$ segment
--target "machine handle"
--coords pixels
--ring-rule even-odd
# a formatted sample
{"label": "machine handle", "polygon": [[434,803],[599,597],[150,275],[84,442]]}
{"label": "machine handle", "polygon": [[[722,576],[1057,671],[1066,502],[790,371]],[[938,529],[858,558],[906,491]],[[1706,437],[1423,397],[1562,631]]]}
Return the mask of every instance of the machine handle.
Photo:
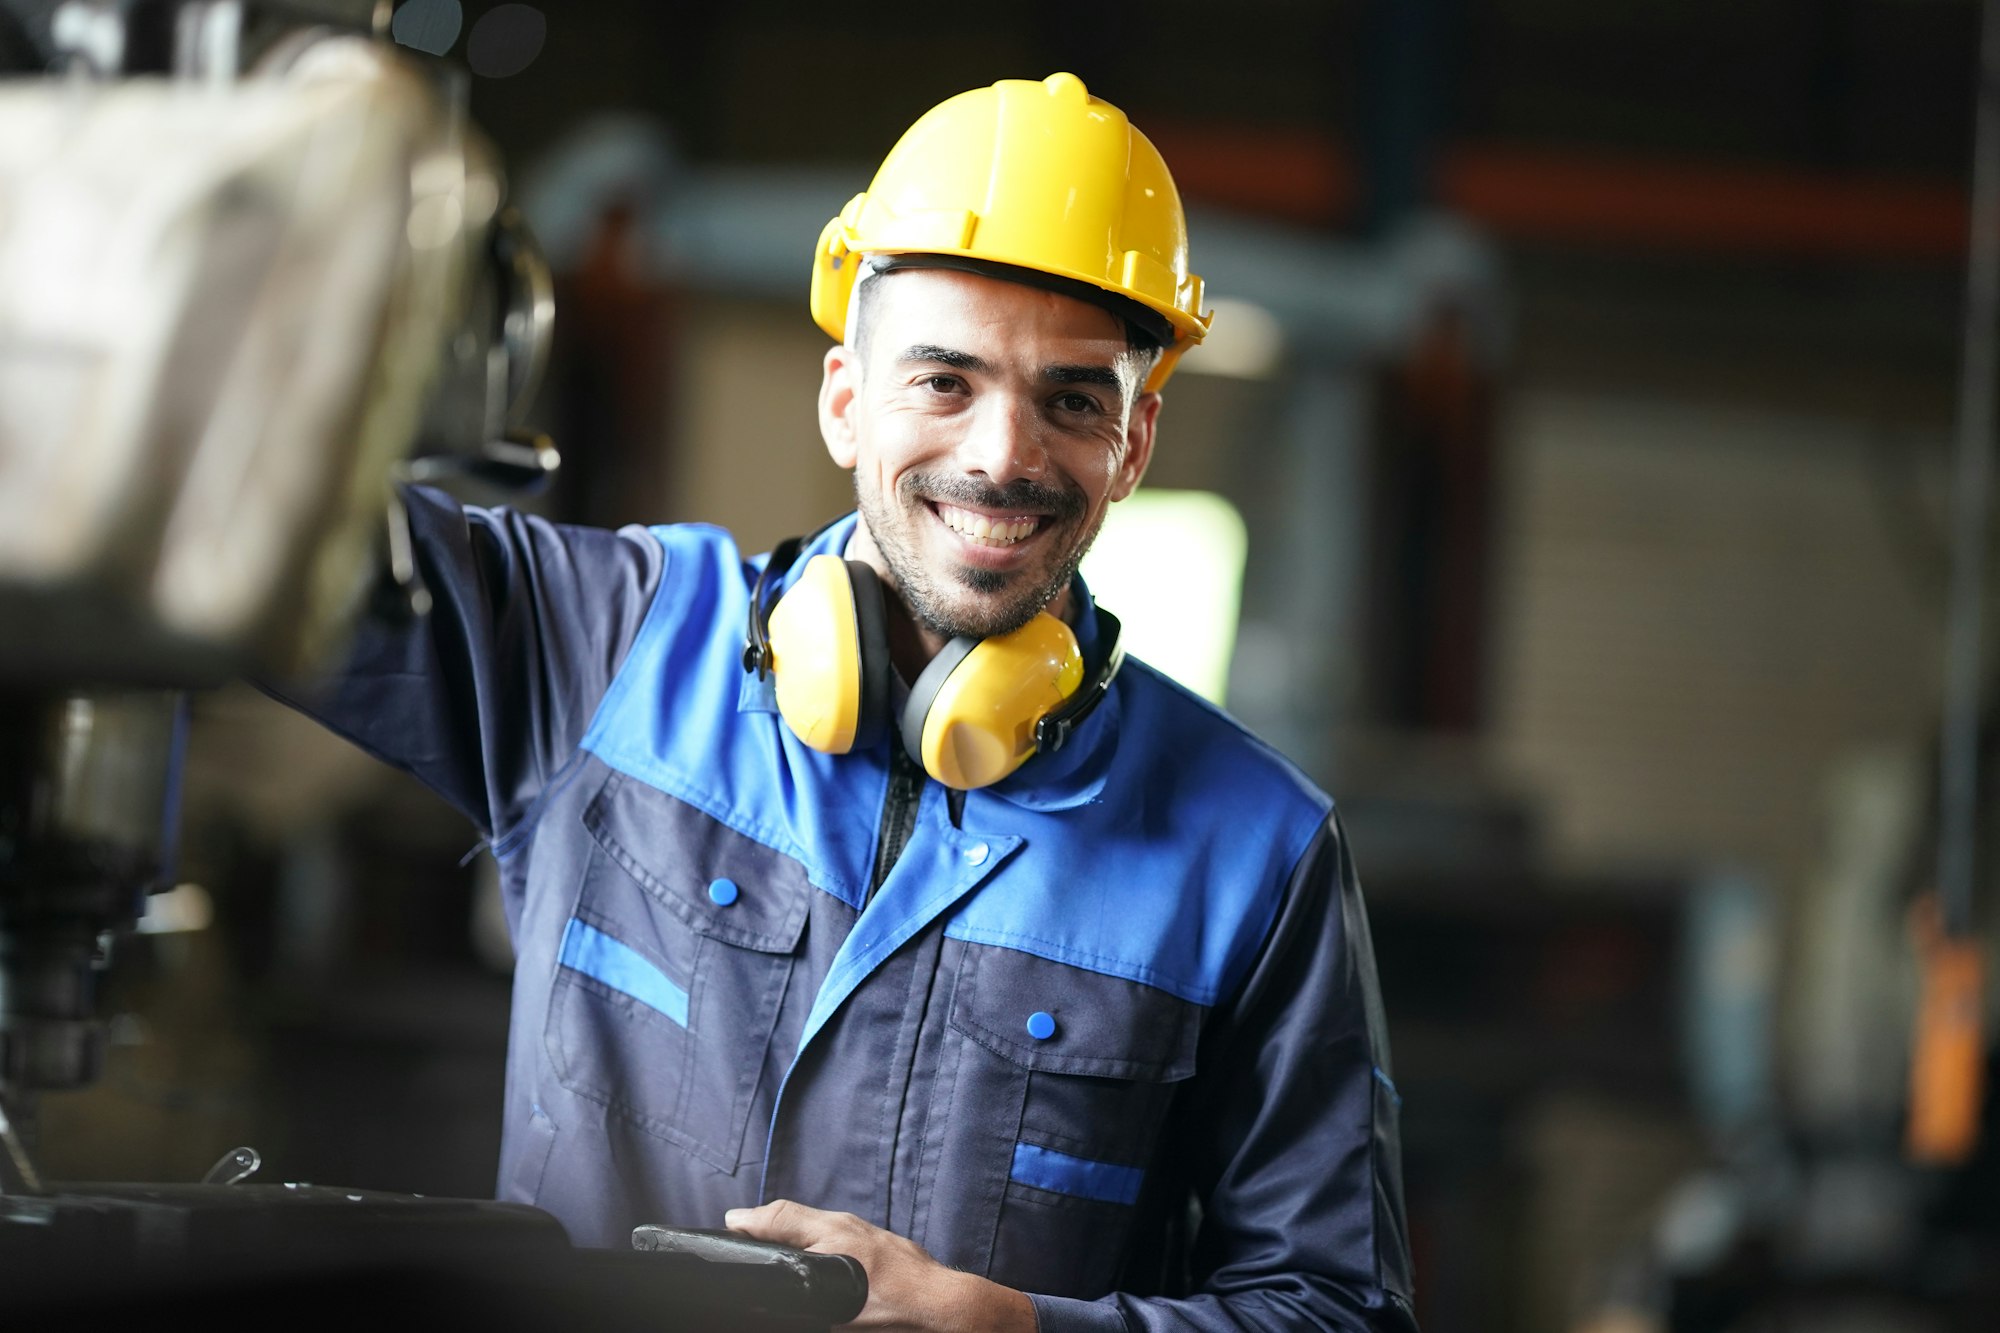
{"label": "machine handle", "polygon": [[542,491],[560,468],[560,455],[547,435],[530,431],[514,431],[501,438],[488,442],[479,452],[470,455],[432,454],[409,460],[399,471],[399,479],[419,483],[432,483],[470,477],[511,492],[530,494]]}
{"label": "machine handle", "polygon": [[682,1255],[726,1267],[740,1275],[758,1270],[759,1287],[769,1289],[768,1308],[831,1325],[845,1323],[856,1317],[865,1305],[868,1287],[866,1272],[860,1262],[850,1256],[813,1253],[724,1230],[676,1228],[657,1224],[635,1226],[631,1236],[634,1250]]}

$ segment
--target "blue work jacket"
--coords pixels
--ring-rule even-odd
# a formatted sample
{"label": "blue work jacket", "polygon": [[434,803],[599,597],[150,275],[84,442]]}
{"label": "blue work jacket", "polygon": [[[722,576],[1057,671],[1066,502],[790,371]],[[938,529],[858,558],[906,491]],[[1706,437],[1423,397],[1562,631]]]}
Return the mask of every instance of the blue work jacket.
{"label": "blue work jacket", "polygon": [[[1392,1089],[1365,914],[1331,802],[1288,764],[1222,714],[1134,659],[1066,747],[957,802],[927,778],[892,797],[890,742],[841,757],[807,749],[777,715],[770,687],[740,666],[750,591],[760,565],[714,527],[573,529],[412,489],[406,497],[433,612],[410,627],[371,626],[348,668],[303,704],[338,731],[443,793],[489,836],[517,952],[498,1195],[552,1211],[582,1245],[622,1246],[636,1223],[718,1226],[725,1209],[781,1197],[858,1216],[910,1238],[943,1262],[1031,1293],[1043,1329],[1413,1328]],[[804,554],[844,549],[853,516],[817,536]],[[892,866],[879,865],[887,822],[908,836]],[[1098,648],[1087,595],[1078,632],[1087,656]]]}

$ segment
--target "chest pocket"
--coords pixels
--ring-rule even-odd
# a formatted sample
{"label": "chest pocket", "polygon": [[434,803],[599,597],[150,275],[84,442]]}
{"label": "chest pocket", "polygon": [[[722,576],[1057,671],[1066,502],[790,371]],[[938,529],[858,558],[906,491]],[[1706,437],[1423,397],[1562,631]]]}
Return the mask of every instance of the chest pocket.
{"label": "chest pocket", "polygon": [[810,890],[800,864],[742,836],[687,805],[623,775],[614,775],[583,815],[594,844],[560,950],[544,1037],[551,1064],[562,1085],[728,1173],[742,1163],[747,1119],[806,920]]}
{"label": "chest pocket", "polygon": [[[979,1134],[981,1162],[964,1161],[961,1169],[986,1177],[965,1194],[995,1200],[1000,1216],[986,1219],[992,1249],[983,1268],[994,1279],[1026,1290],[1094,1298],[1117,1285],[1133,1227],[1171,1171],[1163,1168],[1161,1136],[1178,1084],[1192,1076],[1204,1009],[1152,987],[1007,949],[973,945],[955,990],[949,1024],[960,1041],[955,1104],[979,1107],[981,1116],[1005,1117]],[[954,1225],[933,1210],[931,1227]]]}

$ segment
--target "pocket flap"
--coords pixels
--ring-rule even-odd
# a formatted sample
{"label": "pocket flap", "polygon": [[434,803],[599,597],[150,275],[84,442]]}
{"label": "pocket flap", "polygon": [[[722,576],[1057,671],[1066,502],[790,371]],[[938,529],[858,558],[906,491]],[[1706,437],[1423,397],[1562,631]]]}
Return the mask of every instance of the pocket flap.
{"label": "pocket flap", "polygon": [[691,806],[621,774],[614,774],[586,811],[583,821],[605,853],[656,901],[693,930],[718,941],[763,952],[790,953],[796,948],[808,913],[811,888],[800,863],[747,838]]}
{"label": "pocket flap", "polygon": [[1202,1007],[1152,987],[1004,947],[971,944],[954,995],[950,1026],[995,1054],[1035,1071],[1158,1082],[1178,1081],[1194,1074]]}

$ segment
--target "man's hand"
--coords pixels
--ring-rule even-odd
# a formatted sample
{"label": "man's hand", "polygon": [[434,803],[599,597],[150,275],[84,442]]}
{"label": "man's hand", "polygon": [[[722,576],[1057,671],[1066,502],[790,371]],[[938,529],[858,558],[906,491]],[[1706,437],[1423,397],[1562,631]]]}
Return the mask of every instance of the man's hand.
{"label": "man's hand", "polygon": [[847,1328],[908,1331],[914,1333],[1034,1333],[1037,1321],[1028,1298],[1016,1290],[943,1266],[914,1243],[848,1213],[821,1211],[783,1199],[756,1208],[728,1210],[724,1219],[726,1226],[756,1238],[815,1252],[847,1255],[859,1260],[867,1274],[869,1287],[865,1308]]}

